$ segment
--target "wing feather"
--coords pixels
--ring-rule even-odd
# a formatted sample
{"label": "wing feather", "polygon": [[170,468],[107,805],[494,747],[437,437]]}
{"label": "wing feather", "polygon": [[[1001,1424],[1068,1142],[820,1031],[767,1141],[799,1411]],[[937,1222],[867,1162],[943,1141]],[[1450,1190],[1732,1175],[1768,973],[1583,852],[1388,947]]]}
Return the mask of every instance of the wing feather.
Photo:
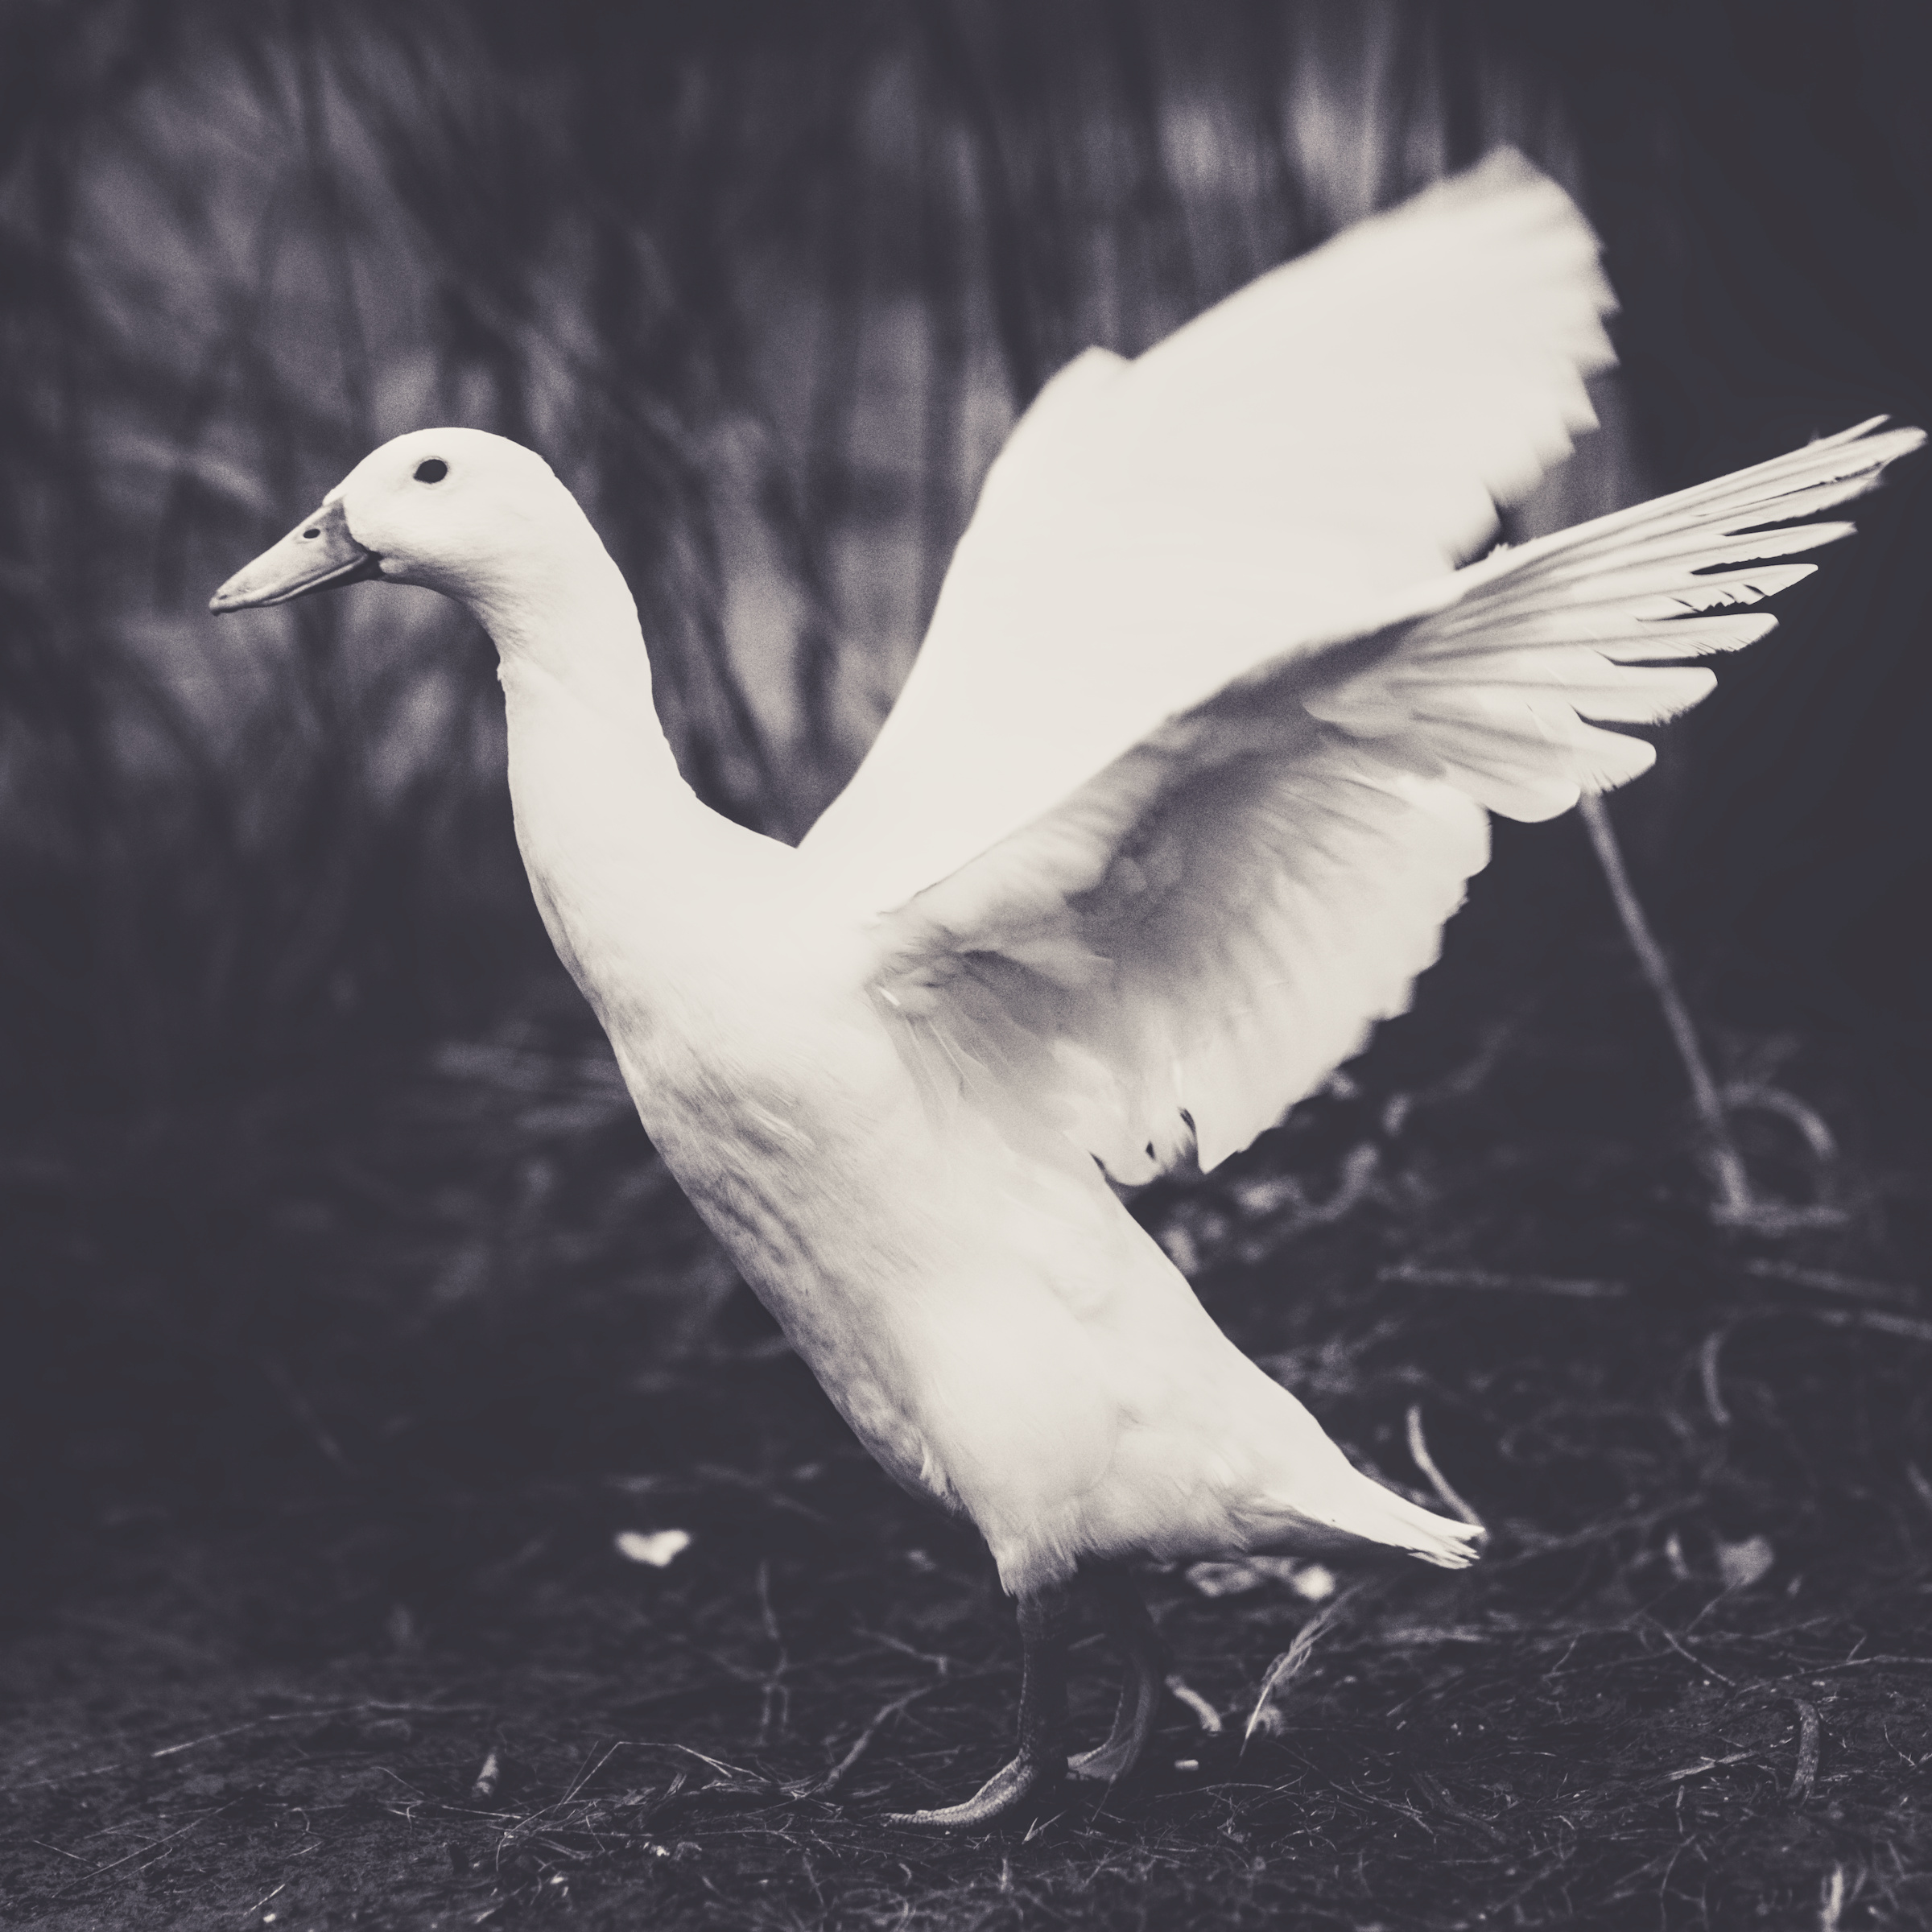
{"label": "wing feather", "polygon": [[1593,420],[1584,379],[1612,361],[1602,319],[1613,305],[1591,231],[1562,190],[1509,150],[1252,283],[1133,361],[1089,350],[1046,386],[991,469],[910,679],[859,772],[804,843],[875,908],[894,905],[1059,803],[1167,719],[1298,642],[1335,636],[1368,601],[1439,577],[1494,538],[1496,503],[1518,501]]}
{"label": "wing feather", "polygon": [[1868,424],[1787,457],[1496,555],[1410,596],[1408,609],[1319,650],[1290,650],[1164,722],[1064,799],[881,919],[875,989],[914,1061],[940,1069],[934,1094],[1051,1121],[1126,1183],[1147,1179],[1192,1149],[1204,1167],[1244,1146],[1364,1043],[1374,1023],[1402,1009],[1488,847],[1486,807],[1521,819],[1544,819],[1649,766],[1649,744],[1592,722],[1653,724],[1699,701],[1715,682],[1709,669],[1668,661],[1739,647],[1771,627],[1768,614],[1682,617],[1710,598],[1757,600],[1814,567],[1757,563],[1839,540],[1843,522],[1756,529],[1768,512],[1796,518],[1876,484],[1885,465],[1923,442],[1920,431]]}

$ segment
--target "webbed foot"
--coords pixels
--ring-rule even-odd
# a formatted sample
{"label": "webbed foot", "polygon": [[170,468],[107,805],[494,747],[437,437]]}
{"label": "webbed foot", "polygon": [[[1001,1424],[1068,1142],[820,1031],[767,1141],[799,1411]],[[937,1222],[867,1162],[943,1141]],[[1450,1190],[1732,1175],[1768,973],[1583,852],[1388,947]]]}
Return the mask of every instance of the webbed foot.
{"label": "webbed foot", "polygon": [[1110,1633],[1126,1657],[1129,1669],[1109,1736],[1102,1744],[1072,1757],[1067,1769],[1078,1780],[1112,1783],[1131,1772],[1141,1756],[1158,1714],[1166,1675],[1166,1656],[1137,1588],[1124,1571],[1098,1565],[1084,1574]]}
{"label": "webbed foot", "polygon": [[1051,1797],[1062,1785],[1068,1768],[1063,1756],[1057,1762],[1022,1751],[997,1772],[970,1798],[956,1805],[906,1813],[886,1813],[883,1822],[890,1824],[943,1830],[967,1830],[991,1826],[1022,1812],[1037,1808],[1038,1802]]}
{"label": "webbed foot", "polygon": [[1033,1808],[1058,1790],[1067,1773],[1065,1655],[1068,1600],[1066,1591],[1059,1588],[1021,1598],[1017,1611],[1023,1652],[1018,1748],[1014,1757],[968,1799],[954,1806],[886,1815],[886,1823],[922,1828],[956,1830],[983,1828]]}

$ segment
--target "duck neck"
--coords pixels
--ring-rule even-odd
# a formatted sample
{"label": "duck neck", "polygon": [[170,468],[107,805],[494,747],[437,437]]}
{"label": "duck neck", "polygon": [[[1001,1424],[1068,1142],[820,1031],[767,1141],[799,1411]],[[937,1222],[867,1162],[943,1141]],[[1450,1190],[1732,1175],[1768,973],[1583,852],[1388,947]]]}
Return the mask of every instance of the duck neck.
{"label": "duck neck", "polygon": [[568,576],[517,597],[477,600],[477,611],[498,647],[506,704],[510,788],[518,841],[537,902],[560,956],[608,1026],[641,996],[648,1002],[695,963],[683,956],[712,923],[703,916],[706,902],[724,890],[733,844],[751,836],[706,808],[683,780],[655,711],[648,658],[629,588],[601,547]]}
{"label": "duck neck", "polygon": [[593,538],[563,569],[545,572],[543,582],[522,581],[509,589],[490,588],[468,600],[499,651],[501,679],[514,716],[565,718],[575,715],[584,727],[605,726],[628,761],[650,766],[670,783],[682,785],[654,708],[650,663],[633,600],[619,570]]}
{"label": "duck neck", "polygon": [[655,708],[650,663],[633,599],[617,568],[599,545],[594,556],[545,585],[522,587],[522,595],[479,597],[476,611],[497,647],[512,747],[512,784],[518,805],[542,808],[566,802],[580,787],[564,782],[568,773],[540,756],[534,766],[518,753],[562,753],[582,761],[582,771],[602,786],[619,785],[654,812],[694,807],[697,802],[681,777]]}

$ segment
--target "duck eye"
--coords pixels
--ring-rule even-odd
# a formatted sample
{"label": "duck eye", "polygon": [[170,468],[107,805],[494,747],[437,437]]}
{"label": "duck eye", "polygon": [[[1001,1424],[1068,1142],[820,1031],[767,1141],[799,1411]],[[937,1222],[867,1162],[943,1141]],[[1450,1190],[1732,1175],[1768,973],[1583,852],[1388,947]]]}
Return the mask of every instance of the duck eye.
{"label": "duck eye", "polygon": [[433,484],[441,481],[448,473],[448,465],[441,459],[430,458],[419,464],[414,473],[415,480],[423,484]]}
{"label": "duck eye", "polygon": [[303,539],[312,539],[318,538],[321,533],[319,526],[312,526],[304,529],[300,534]]}

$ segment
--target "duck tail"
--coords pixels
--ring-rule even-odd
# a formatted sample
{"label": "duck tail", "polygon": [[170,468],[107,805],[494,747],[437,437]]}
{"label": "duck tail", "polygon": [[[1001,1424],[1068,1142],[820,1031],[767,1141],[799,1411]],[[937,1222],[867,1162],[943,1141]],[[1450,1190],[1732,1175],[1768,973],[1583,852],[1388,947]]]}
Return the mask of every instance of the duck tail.
{"label": "duck tail", "polygon": [[1370,1540],[1397,1550],[1424,1562],[1448,1569],[1468,1567],[1477,1558],[1487,1536],[1481,1526],[1444,1517],[1375,1484],[1369,1483],[1371,1498],[1351,1527]]}
{"label": "duck tail", "polygon": [[1310,1509],[1306,1496],[1298,1503],[1265,1510],[1246,1546],[1257,1553],[1311,1555],[1362,1556],[1377,1550],[1397,1552],[1445,1569],[1466,1567],[1478,1558],[1488,1534],[1480,1525],[1443,1517],[1410,1501],[1344,1463],[1346,1475],[1319,1512]]}

